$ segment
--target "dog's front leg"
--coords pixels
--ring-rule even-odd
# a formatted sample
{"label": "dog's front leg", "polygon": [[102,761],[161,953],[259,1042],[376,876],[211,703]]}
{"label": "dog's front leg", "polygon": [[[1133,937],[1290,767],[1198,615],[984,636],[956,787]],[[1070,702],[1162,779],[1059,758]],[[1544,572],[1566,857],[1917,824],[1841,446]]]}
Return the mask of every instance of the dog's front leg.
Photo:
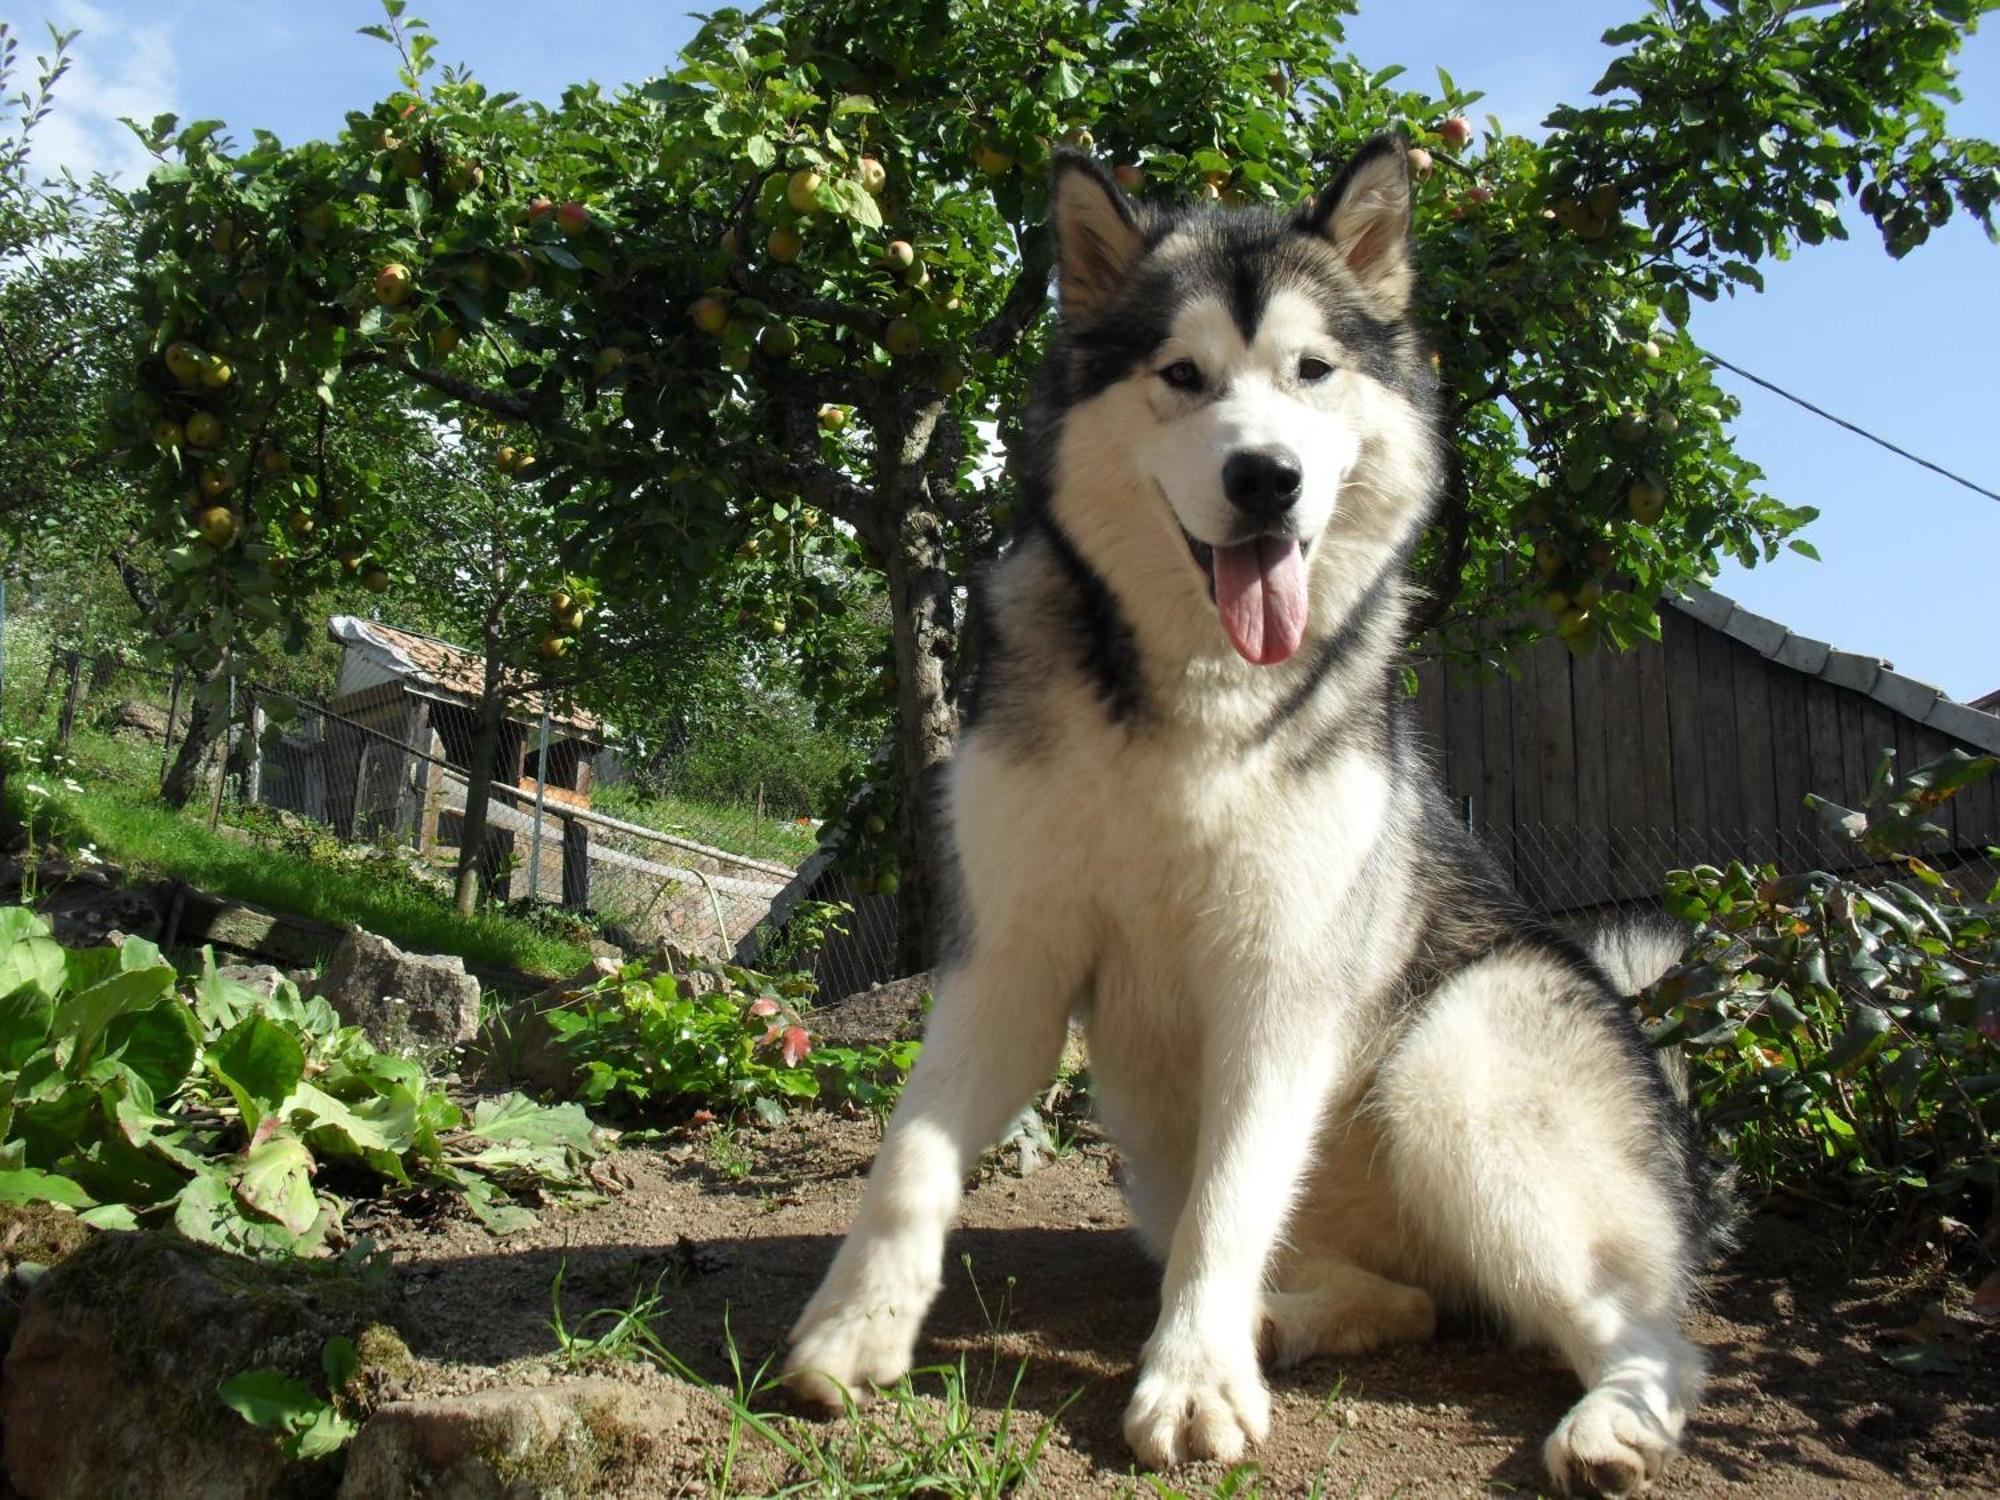
{"label": "dog's front leg", "polygon": [[1278,996],[1255,987],[1223,1005],[1204,1046],[1201,1112],[1193,1177],[1167,1256],[1159,1320],[1141,1355],[1139,1380],[1124,1417],[1124,1433],[1139,1462],[1152,1469],[1204,1458],[1235,1460],[1268,1430],[1270,1401],[1259,1366],[1256,1331],[1262,1277],[1302,1179],[1334,1069],[1332,1060],[1279,1021],[1286,1009]]}
{"label": "dog's front leg", "polygon": [[863,1396],[867,1383],[890,1384],[907,1372],[922,1318],[939,1290],[945,1236],[959,1204],[964,1176],[1057,1063],[1078,978],[1054,951],[1046,928],[979,944],[968,961],[942,978],[921,1052],[872,1170],[857,1218],[824,1280],[793,1329],[786,1380],[795,1397],[824,1411],[838,1410],[845,1392]]}

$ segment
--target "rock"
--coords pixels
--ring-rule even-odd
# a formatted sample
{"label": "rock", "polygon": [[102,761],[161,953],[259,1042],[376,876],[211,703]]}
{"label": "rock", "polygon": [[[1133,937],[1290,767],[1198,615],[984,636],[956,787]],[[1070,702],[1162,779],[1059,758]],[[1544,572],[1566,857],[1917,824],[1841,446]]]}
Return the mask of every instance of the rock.
{"label": "rock", "polygon": [[574,1003],[578,992],[619,971],[621,964],[598,956],[575,975],[536,994],[509,1004],[482,1025],[475,1043],[480,1081],[495,1087],[519,1086],[531,1091],[567,1096],[572,1093],[576,1075],[569,1054],[556,1043],[554,1032],[544,1018],[546,1013]]}
{"label": "rock", "polygon": [[474,1038],[478,1031],[481,987],[457,956],[410,955],[381,937],[353,928],[340,940],[312,991],[328,1000],[345,1023],[358,1025],[378,1047],[454,1045]]}
{"label": "rock", "polygon": [[269,964],[249,964],[231,963],[218,966],[218,976],[253,989],[267,998],[275,994],[280,985],[287,981],[288,977],[283,971]]}
{"label": "rock", "polygon": [[320,1351],[333,1334],[365,1338],[376,1296],[356,1279],[246,1261],[166,1234],[105,1232],[34,1282],[6,1357],[0,1397],[7,1474],[24,1500],[149,1500],[168,1495],[196,1500],[305,1500],[332,1492],[329,1469],[285,1458],[269,1433],[251,1426],[216,1398],[221,1381],[247,1370],[273,1365],[321,1390]]}
{"label": "rock", "polygon": [[686,1398],[677,1391],[642,1388],[604,1379],[585,1379],[544,1387],[502,1387],[459,1396],[392,1403],[375,1411],[349,1449],[339,1500],[413,1500],[419,1496],[453,1500],[550,1500],[594,1494],[644,1461],[663,1432],[682,1419]]}
{"label": "rock", "polygon": [[147,703],[130,699],[119,701],[105,710],[99,719],[100,726],[115,735],[161,742],[166,738],[168,723],[166,710]]}
{"label": "rock", "polygon": [[861,1046],[920,1038],[925,1018],[925,1004],[932,990],[932,975],[921,973],[855,993],[810,1013],[805,1023],[816,1038],[841,1046]]}

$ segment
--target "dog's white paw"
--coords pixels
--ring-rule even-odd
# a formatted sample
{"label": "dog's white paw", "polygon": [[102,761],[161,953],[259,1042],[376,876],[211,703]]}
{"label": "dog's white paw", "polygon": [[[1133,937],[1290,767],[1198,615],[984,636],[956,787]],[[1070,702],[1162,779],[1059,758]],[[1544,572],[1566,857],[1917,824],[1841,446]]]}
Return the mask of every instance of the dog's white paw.
{"label": "dog's white paw", "polygon": [[1555,1488],[1563,1495],[1617,1497],[1638,1493],[1662,1473],[1677,1449],[1676,1437],[1637,1393],[1613,1387],[1600,1387],[1587,1393],[1558,1425],[1544,1446],[1544,1459]]}
{"label": "dog's white paw", "polygon": [[1124,1434],[1142,1467],[1161,1470],[1180,1463],[1211,1458],[1229,1462],[1239,1459],[1248,1446],[1262,1441],[1270,1428],[1270,1397],[1256,1362],[1255,1350],[1247,1344],[1233,1359],[1208,1350],[1149,1353],[1124,1418]]}
{"label": "dog's white paw", "polygon": [[892,1384],[908,1372],[922,1319],[938,1289],[938,1271],[929,1259],[886,1246],[843,1248],[823,1283],[793,1327],[783,1381],[801,1404],[828,1414],[839,1413],[847,1400],[864,1401],[870,1386]]}

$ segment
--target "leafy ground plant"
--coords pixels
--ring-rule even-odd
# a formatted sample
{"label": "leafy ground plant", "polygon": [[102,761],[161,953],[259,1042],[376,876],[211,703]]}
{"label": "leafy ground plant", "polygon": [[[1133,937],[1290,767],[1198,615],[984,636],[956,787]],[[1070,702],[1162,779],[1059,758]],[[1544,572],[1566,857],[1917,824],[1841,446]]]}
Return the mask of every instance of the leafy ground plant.
{"label": "leafy ground plant", "polygon": [[544,1015],[579,1070],[578,1096],[589,1105],[626,1113],[705,1109],[719,1113],[749,1112],[769,1122],[780,1118],[787,1104],[842,1102],[877,1111],[891,1104],[917,1053],[917,1042],[855,1047],[825,1045],[812,1037],[803,1003],[812,983],[800,975],[777,979],[734,965],[687,957],[671,969],[649,974],[635,965],[580,992],[574,1004]]}
{"label": "leafy ground plant", "polygon": [[245,1371],[222,1382],[217,1394],[224,1403],[254,1426],[279,1434],[281,1448],[290,1457],[309,1460],[323,1458],[336,1452],[354,1436],[359,1426],[333,1399],[349,1385],[360,1364],[354,1342],[344,1336],[334,1336],[322,1348],[322,1366],[329,1394],[323,1397],[304,1382],[276,1368],[266,1367]]}
{"label": "leafy ground plant", "polygon": [[1698,1103],[1756,1185],[1816,1195],[1833,1190],[1887,1212],[1937,1209],[1994,1187],[2000,1106],[2000,886],[1979,897],[1962,889],[1969,874],[1990,883],[1992,868],[1970,865],[1954,880],[1916,852],[1944,832],[1930,818],[1959,788],[1991,774],[2000,760],[1957,754],[1897,780],[1885,756],[1862,810],[1817,801],[1823,821],[1854,850],[1841,869],[1781,874],[1773,867],[1703,866],[1671,876],[1668,907],[1698,930],[1690,955],[1641,1001],[1654,1040],[1676,1046],[1687,1056]]}
{"label": "leafy ground plant", "polygon": [[338,1228],[344,1203],[333,1183],[367,1195],[424,1190],[457,1194],[490,1229],[506,1232],[533,1219],[516,1197],[529,1191],[582,1192],[586,1165],[603,1147],[587,1116],[574,1103],[544,1108],[517,1094],[479,1100],[468,1113],[442,1091],[414,1059],[377,1051],[358,1028],[344,1026],[324,999],[305,1000],[287,983],[269,996],[218,975],[211,959],[189,987],[152,944],[129,938],[121,946],[67,951],[30,910],[0,908],[0,1203],[55,1202],[103,1228],[170,1223],[191,1239],[252,1255],[318,1254]]}

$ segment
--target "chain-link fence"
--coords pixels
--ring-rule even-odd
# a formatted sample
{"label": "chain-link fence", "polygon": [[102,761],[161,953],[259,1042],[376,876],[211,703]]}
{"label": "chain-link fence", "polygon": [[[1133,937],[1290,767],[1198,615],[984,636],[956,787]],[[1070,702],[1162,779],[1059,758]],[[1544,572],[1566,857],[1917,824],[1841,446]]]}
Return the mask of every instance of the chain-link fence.
{"label": "chain-link fence", "polygon": [[[82,730],[102,737],[118,771],[131,779],[148,772],[164,783],[194,724],[209,740],[193,772],[197,804],[213,824],[224,814],[254,831],[309,842],[318,837],[397,852],[414,875],[448,892],[466,834],[471,767],[482,747],[478,708],[388,684],[350,695],[336,708],[267,686],[231,680],[197,721],[194,691],[181,675],[73,650],[53,654],[44,686],[44,721],[64,745]],[[594,723],[542,703],[530,716],[514,712],[484,732],[493,773],[475,868],[487,900],[564,907],[587,918],[621,946],[638,951],[663,940],[723,957],[756,958],[769,946],[773,903],[798,906],[797,868],[816,846],[815,826],[709,805],[686,809],[627,795],[616,804],[690,812],[688,822],[662,827],[594,807],[600,751]],[[731,848],[714,840],[734,835],[751,848]]]}

